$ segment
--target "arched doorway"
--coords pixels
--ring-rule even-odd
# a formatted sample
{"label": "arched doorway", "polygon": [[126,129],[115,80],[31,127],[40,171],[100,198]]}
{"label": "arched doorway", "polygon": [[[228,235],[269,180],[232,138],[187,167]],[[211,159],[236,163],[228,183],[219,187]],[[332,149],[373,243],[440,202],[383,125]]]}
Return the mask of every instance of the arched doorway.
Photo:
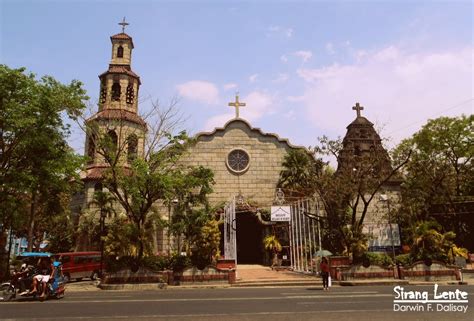
{"label": "arched doorway", "polygon": [[263,227],[258,220],[256,216],[253,212],[243,212],[239,213],[236,213],[236,231],[237,253],[237,264],[263,264],[264,259],[263,238]]}

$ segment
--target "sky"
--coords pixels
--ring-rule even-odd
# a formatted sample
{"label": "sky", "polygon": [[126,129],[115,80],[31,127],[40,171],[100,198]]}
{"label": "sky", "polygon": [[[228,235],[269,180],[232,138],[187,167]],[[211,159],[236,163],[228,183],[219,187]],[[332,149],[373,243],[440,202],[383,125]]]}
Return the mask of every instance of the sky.
{"label": "sky", "polygon": [[[95,110],[99,93],[99,74],[107,70],[111,55],[110,36],[120,32],[122,28],[118,24],[124,16],[130,24],[126,31],[134,40],[132,69],[141,77],[140,110],[147,110],[156,99],[165,107],[175,97],[179,97],[179,109],[186,117],[185,128],[192,134],[222,126],[235,116],[234,109],[228,106],[238,92],[247,106],[240,109],[240,116],[265,132],[274,133],[296,145],[314,146],[322,134],[334,138],[345,135],[347,125],[357,116],[351,107],[358,101],[364,108],[361,114],[374,123],[381,136],[387,139],[387,146],[392,147],[419,130],[428,119],[474,113],[473,60],[473,3],[469,1],[165,1],[79,1],[18,1],[0,0],[0,62],[12,68],[25,67],[39,76],[49,75],[66,84],[74,79],[82,80]],[[84,134],[75,126],[68,143],[78,152],[83,154]]]}

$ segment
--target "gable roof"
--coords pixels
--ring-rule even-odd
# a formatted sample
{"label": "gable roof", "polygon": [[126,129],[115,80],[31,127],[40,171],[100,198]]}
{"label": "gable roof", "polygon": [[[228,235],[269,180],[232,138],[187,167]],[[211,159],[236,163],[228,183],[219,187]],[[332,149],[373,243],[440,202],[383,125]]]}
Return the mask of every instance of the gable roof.
{"label": "gable roof", "polygon": [[277,134],[273,133],[267,133],[263,132],[260,128],[252,127],[249,122],[241,118],[234,118],[229,121],[222,127],[217,127],[211,132],[201,132],[195,135],[195,137],[198,141],[202,137],[211,137],[216,135],[216,134],[225,132],[226,130],[234,124],[241,123],[248,127],[250,131],[254,132],[261,136],[265,137],[269,137],[280,143],[286,144],[289,148],[296,149],[303,149],[307,150],[307,148],[303,146],[294,145],[290,143],[288,139],[284,138],[280,138]]}

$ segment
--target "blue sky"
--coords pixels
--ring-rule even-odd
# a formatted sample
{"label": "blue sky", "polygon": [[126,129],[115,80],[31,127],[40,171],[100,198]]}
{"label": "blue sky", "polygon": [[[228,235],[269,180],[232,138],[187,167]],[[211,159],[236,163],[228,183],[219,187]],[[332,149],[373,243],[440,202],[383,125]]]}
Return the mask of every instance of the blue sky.
{"label": "blue sky", "polygon": [[[358,101],[365,107],[363,114],[373,122],[392,146],[419,129],[429,118],[473,113],[473,5],[471,1],[444,2],[422,1],[179,1],[1,1],[0,62],[12,67],[22,66],[39,75],[48,74],[65,83],[77,78],[83,82],[93,104],[97,101],[99,89],[98,75],[107,69],[110,58],[110,36],[121,31],[117,23],[125,16],[130,25],[126,31],[135,40],[132,69],[142,77],[141,98],[159,99],[165,105],[175,95],[180,97],[180,110],[189,117],[185,127],[193,133],[224,125],[235,113],[227,104],[238,90],[247,107],[241,109],[241,116],[266,132],[274,132],[298,145],[315,145],[318,136],[325,134],[333,138],[345,135],[345,127],[356,117],[351,108]],[[71,145],[79,152],[83,152],[84,137],[77,128],[70,139]],[[139,108],[148,109],[151,101],[145,100]]]}

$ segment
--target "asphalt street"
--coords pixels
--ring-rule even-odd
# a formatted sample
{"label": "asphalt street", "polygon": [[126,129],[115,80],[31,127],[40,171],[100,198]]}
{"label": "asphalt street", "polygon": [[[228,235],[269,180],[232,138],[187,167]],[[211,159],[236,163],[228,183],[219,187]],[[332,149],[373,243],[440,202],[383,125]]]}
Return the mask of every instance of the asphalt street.
{"label": "asphalt street", "polygon": [[[27,300],[0,303],[0,320],[7,320],[179,320],[198,320],[270,320],[274,321],[287,320],[374,320],[474,320],[474,286],[440,286],[440,290],[446,291],[459,289],[469,294],[466,312],[428,311],[394,311],[394,300],[395,294],[393,286],[358,286],[356,287],[334,287],[329,291],[324,291],[319,287],[290,287],[191,289],[169,288],[165,290],[143,291],[110,291],[66,292],[64,299],[43,302]],[[433,292],[433,285],[428,286],[405,286],[406,290],[411,290]]]}

